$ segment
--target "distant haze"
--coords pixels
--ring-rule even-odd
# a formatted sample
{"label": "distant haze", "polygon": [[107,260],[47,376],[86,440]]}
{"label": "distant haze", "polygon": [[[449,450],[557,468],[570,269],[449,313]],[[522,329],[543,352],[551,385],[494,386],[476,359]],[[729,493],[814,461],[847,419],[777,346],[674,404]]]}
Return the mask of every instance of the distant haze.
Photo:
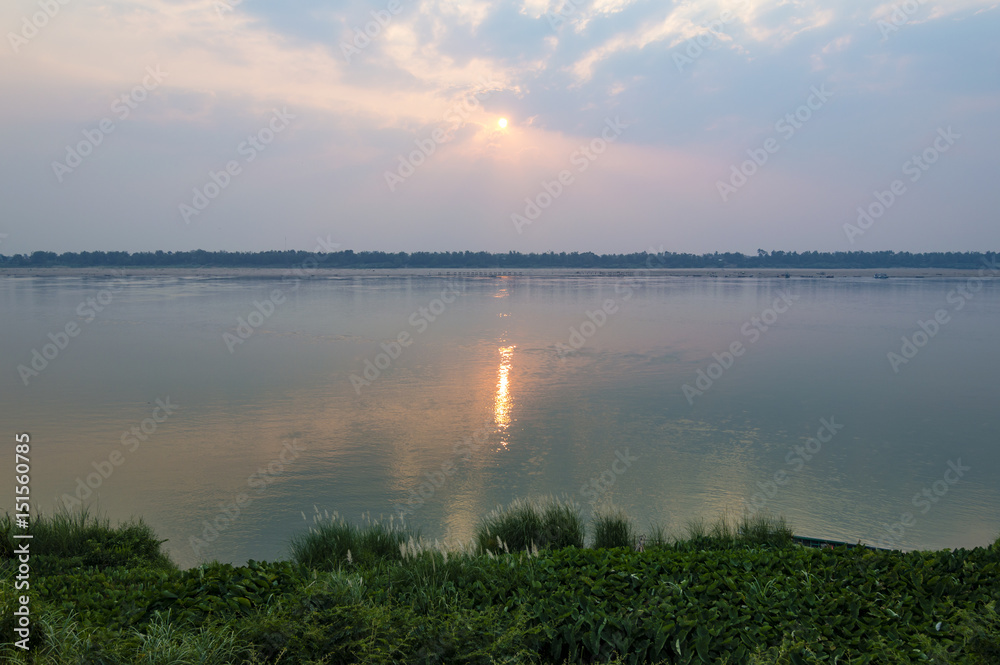
{"label": "distant haze", "polygon": [[0,254],[102,250],[314,250],[320,237],[354,250],[535,252],[734,251],[988,251],[999,246],[997,156],[1000,149],[1000,8],[994,0],[961,0],[885,3],[756,0],[662,3],[627,0],[527,0],[523,2],[394,1],[116,0],[9,0],[0,7],[0,85],[4,91],[0,112]]}

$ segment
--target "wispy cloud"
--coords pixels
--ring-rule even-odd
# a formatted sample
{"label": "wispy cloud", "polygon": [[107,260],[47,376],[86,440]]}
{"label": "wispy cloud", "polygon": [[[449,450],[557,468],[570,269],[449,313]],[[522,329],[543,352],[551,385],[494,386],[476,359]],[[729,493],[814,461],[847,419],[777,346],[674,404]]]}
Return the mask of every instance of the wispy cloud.
{"label": "wispy cloud", "polygon": [[[936,222],[955,206],[970,218],[987,215],[998,203],[983,174],[1000,144],[994,120],[1000,93],[991,65],[1000,54],[992,35],[1000,22],[995,0],[926,1],[900,19],[901,3],[822,3],[817,0],[717,0],[666,5],[629,0],[353,1],[334,8],[318,0],[304,0],[293,7],[231,1],[223,12],[210,0],[68,2],[40,28],[30,25],[38,3],[18,0],[0,6],[9,48],[0,49],[0,85],[10,92],[0,110],[8,159],[0,168],[11,225],[4,252],[49,248],[56,237],[65,249],[226,247],[235,241],[261,248],[272,246],[276,223],[309,239],[335,215],[345,225],[341,237],[354,247],[629,250],[657,223],[669,224],[687,251],[721,249],[713,233],[723,232],[732,248],[751,250],[762,244],[801,249],[837,247],[842,212],[852,210],[925,139],[925,129],[954,123],[971,137],[940,172],[941,182],[913,195],[907,229],[886,227],[878,243],[912,249],[996,243],[998,231],[980,223],[965,239]],[[615,114],[627,117],[631,128],[585,186],[576,188],[545,216],[548,229],[573,229],[570,237],[543,230],[524,238],[510,237],[505,215],[577,146]],[[774,132],[773,123],[812,86],[825,82],[836,90],[837,102],[747,187],[736,210],[718,208],[714,188],[717,173]],[[177,193],[191,190],[273,111],[293,107],[300,120],[202,218],[196,231],[175,228]],[[160,66],[170,75],[64,184],[51,177],[51,165],[86,130],[106,116],[113,101],[139,84],[149,66]],[[387,192],[383,175],[420,140],[442,127],[448,136],[399,192]],[[491,94],[457,121],[448,112],[485,85]],[[699,55],[679,73],[674,57],[689,49]],[[886,38],[878,22],[894,20],[900,29]],[[358,51],[345,58],[345,43]]]}

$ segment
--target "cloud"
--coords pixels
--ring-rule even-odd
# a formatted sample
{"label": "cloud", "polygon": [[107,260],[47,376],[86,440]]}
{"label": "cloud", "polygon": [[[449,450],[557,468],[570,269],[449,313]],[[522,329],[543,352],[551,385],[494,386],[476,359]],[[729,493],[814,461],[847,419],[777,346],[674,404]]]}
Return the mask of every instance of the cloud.
{"label": "cloud", "polygon": [[[994,119],[999,99],[991,64],[1000,54],[993,36],[1000,22],[995,1],[923,2],[886,38],[878,23],[896,10],[893,2],[876,7],[853,0],[832,6],[811,0],[718,0],[667,5],[636,0],[483,2],[435,0],[384,2],[300,0],[289,6],[243,1],[222,12],[208,0],[142,0],[95,3],[77,0],[64,6],[21,47],[0,50],[0,85],[11,92],[0,109],[7,160],[0,168],[8,212],[4,252],[49,248],[53,237],[70,249],[225,247],[237,237],[244,247],[272,248],[277,227],[308,239],[334,225],[355,248],[560,249],[559,238],[581,250],[646,245],[664,218],[685,249],[715,249],[716,237],[752,245],[794,237],[803,249],[832,247],[841,239],[837,217],[886,181],[939,125],[956,125],[972,138],[925,180],[926,200],[894,238],[902,245],[948,241],[936,221],[948,213],[943,202],[985,217],[998,201],[981,174],[1000,145]],[[509,214],[612,116],[627,120],[629,131],[528,235],[511,234]],[[812,86],[824,84],[835,91],[833,100],[790,140],[732,206],[719,206],[714,185],[733,163],[774,133],[775,123],[804,103]],[[265,123],[273,108],[286,108],[298,118],[193,225],[184,228],[176,207]],[[112,112],[114,101],[138,86],[150,65],[169,73],[64,183],[57,183],[50,165]],[[447,136],[397,191],[387,188],[384,174],[440,129]],[[15,0],[0,7],[0,23],[16,34],[39,8],[30,0]],[[978,244],[996,242],[997,230],[970,232]],[[512,121],[506,133],[496,129],[501,114]],[[690,61],[679,71],[676,55],[688,54]]]}

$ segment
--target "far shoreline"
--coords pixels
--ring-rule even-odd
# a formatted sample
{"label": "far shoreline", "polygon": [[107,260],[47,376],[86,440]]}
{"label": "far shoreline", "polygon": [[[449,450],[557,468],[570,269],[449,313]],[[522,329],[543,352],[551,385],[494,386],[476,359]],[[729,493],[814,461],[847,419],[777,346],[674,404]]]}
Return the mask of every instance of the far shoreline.
{"label": "far shoreline", "polygon": [[337,279],[361,277],[455,277],[472,278],[560,277],[567,278],[590,277],[622,278],[671,277],[745,278],[772,279],[795,278],[821,279],[834,278],[873,278],[877,272],[891,278],[939,278],[950,279],[967,278],[994,279],[997,275],[981,267],[964,269],[948,268],[893,268],[783,269],[773,268],[751,269],[676,268],[666,269],[625,268],[617,269],[559,268],[502,269],[432,268],[411,269],[407,268],[344,268],[328,269],[306,266],[295,266],[283,268],[142,267],[16,267],[0,269],[0,277],[101,277],[242,279],[247,278],[278,279],[300,278],[319,279]]}

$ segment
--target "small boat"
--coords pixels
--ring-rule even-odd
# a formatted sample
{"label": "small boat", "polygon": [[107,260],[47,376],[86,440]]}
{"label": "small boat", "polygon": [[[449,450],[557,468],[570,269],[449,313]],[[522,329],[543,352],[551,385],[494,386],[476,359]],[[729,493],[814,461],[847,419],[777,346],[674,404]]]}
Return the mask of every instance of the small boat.
{"label": "small boat", "polygon": [[885,273],[875,273],[873,278],[880,279],[888,279],[888,275]]}

